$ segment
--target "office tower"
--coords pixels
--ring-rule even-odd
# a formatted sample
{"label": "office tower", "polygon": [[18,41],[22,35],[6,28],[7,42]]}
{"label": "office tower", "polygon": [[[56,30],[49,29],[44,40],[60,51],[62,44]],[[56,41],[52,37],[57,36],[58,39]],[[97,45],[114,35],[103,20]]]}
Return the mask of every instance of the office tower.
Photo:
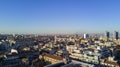
{"label": "office tower", "polygon": [[84,34],[84,39],[88,39],[89,38],[89,34]]}
{"label": "office tower", "polygon": [[57,38],[56,34],[54,37],[54,44],[56,44]]}
{"label": "office tower", "polygon": [[110,35],[111,34],[107,31],[106,30],[105,36],[107,41],[109,41]]}
{"label": "office tower", "polygon": [[120,39],[119,38],[119,34],[116,30],[113,34],[113,38],[116,40]]}

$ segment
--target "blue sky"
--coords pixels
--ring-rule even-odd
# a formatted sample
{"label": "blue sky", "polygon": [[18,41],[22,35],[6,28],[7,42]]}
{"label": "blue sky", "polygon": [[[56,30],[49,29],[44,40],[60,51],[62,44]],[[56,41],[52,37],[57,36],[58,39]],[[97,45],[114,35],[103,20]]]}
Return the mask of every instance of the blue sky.
{"label": "blue sky", "polygon": [[67,33],[86,32],[102,32],[106,31],[106,30],[111,32],[115,30],[118,31],[120,31],[120,0],[0,0],[0,32],[5,33]]}

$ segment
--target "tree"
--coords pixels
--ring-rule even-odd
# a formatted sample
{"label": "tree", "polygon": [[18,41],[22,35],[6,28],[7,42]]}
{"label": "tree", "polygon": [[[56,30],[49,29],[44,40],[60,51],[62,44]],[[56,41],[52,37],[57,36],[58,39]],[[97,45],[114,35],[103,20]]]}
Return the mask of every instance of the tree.
{"label": "tree", "polygon": [[116,60],[118,65],[120,66],[120,49],[116,49],[115,52],[114,56],[115,56],[114,60]]}
{"label": "tree", "polygon": [[120,67],[120,60],[118,60],[117,63],[119,66]]}

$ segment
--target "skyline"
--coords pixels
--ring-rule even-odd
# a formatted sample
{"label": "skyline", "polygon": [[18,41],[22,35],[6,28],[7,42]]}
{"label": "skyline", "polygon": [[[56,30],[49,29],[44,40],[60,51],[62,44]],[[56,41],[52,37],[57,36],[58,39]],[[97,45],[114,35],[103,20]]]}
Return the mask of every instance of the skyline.
{"label": "skyline", "polygon": [[0,32],[3,33],[68,33],[85,32],[89,33],[93,32],[96,33],[107,31],[113,32],[114,31],[120,31],[120,18],[120,11],[119,6],[120,6],[119,2],[120,2],[119,0],[112,1],[114,0],[73,0],[75,1],[71,0],[33,0],[1,0],[0,3]]}

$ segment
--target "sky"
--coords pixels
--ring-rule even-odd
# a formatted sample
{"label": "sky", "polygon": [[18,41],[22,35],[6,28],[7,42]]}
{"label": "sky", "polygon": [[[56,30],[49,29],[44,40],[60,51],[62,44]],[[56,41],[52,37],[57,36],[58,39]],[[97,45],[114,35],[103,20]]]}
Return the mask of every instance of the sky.
{"label": "sky", "polygon": [[120,31],[120,0],[0,0],[0,32],[3,33],[68,33],[85,32],[89,32],[87,33],[96,32],[105,32],[106,30],[111,32],[116,31]]}

